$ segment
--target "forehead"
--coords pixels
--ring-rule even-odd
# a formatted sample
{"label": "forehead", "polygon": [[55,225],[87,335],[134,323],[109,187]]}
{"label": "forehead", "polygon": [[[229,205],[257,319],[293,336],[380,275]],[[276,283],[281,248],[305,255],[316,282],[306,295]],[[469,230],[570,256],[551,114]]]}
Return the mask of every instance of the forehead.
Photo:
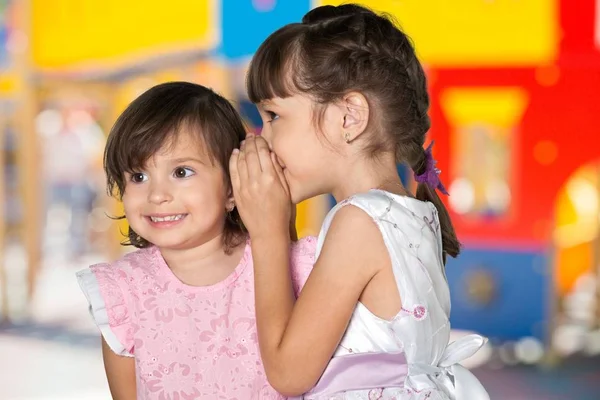
{"label": "forehead", "polygon": [[172,158],[191,157],[199,158],[200,157],[204,158],[208,156],[208,152],[201,133],[196,130],[183,127],[182,128],[170,136],[168,140],[165,141],[155,155],[155,156]]}
{"label": "forehead", "polygon": [[261,108],[275,107],[292,108],[304,108],[311,107],[313,102],[308,96],[301,94],[297,93],[284,98],[280,97],[276,97],[262,101],[257,105]]}

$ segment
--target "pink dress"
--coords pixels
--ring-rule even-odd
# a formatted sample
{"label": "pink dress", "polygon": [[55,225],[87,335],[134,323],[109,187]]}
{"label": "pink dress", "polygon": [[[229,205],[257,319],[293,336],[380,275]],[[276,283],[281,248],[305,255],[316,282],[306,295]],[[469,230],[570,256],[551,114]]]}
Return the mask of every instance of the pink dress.
{"label": "pink dress", "polygon": [[[184,284],[173,275],[156,247],[138,250],[113,263],[95,265],[77,273],[77,279],[90,304],[90,311],[106,342],[116,354],[136,358],[137,398],[145,400],[181,400],[204,399],[244,400],[257,399],[284,399],[268,383],[261,360],[257,338],[255,318],[253,265],[249,242],[240,263],[226,279],[212,286],[194,287]],[[297,294],[308,277],[314,263],[316,240],[310,237],[293,244],[290,256],[294,288]]]}

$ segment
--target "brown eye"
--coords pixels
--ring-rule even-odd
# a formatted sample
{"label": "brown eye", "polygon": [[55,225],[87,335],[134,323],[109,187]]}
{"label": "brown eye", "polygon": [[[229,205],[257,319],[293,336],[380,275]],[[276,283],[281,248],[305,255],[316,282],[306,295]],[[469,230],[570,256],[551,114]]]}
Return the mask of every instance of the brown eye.
{"label": "brown eye", "polygon": [[189,168],[183,167],[179,167],[174,170],[174,171],[173,175],[177,178],[187,178],[195,174],[195,172]]}
{"label": "brown eye", "polygon": [[135,173],[131,175],[131,181],[135,183],[141,183],[147,180],[147,178],[145,174],[141,173]]}
{"label": "brown eye", "polygon": [[270,119],[268,122],[270,122],[274,121],[280,117],[275,113],[271,111],[266,110],[265,112],[266,112]]}

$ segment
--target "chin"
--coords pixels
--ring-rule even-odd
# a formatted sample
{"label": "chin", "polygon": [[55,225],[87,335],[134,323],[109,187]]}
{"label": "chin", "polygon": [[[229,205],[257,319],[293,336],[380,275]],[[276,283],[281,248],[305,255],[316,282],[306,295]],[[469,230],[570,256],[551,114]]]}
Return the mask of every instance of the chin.
{"label": "chin", "polygon": [[154,235],[148,240],[157,247],[167,249],[178,249],[185,248],[187,244],[185,238],[175,236],[177,235],[172,235],[166,237],[162,235]]}
{"label": "chin", "polygon": [[156,240],[150,242],[154,245],[159,248],[164,249],[175,249],[179,247],[180,243],[179,242],[175,242],[173,241],[156,239]]}
{"label": "chin", "polygon": [[293,203],[296,204],[309,199],[326,193],[326,182],[322,173],[321,174],[315,171],[309,173],[308,171],[300,176],[288,174],[286,176],[290,192],[290,196]]}
{"label": "chin", "polygon": [[290,187],[290,197],[293,204],[297,204],[301,202],[306,199],[305,197],[301,195],[301,194],[296,188]]}
{"label": "chin", "polygon": [[293,204],[298,204],[304,201],[320,195],[324,193],[322,193],[317,191],[302,191],[292,188],[290,188],[290,192],[291,198]]}

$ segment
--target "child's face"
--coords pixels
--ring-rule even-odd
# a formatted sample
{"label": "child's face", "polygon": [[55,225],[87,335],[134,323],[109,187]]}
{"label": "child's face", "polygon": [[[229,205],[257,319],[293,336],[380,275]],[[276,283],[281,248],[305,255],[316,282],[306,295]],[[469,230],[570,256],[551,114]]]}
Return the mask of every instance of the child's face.
{"label": "child's face", "polygon": [[341,174],[340,165],[336,160],[341,154],[339,150],[343,135],[338,128],[343,122],[343,116],[336,107],[331,106],[326,109],[322,119],[316,123],[313,114],[313,102],[309,97],[301,95],[296,95],[285,98],[274,98],[257,105],[263,120],[263,129],[261,134],[266,140],[284,168],[284,173],[289,185],[292,199],[294,203],[325,193],[331,193],[332,185]]}
{"label": "child's face", "polygon": [[202,145],[185,132],[181,132],[172,146],[167,145],[147,161],[144,169],[131,174],[126,174],[126,187],[122,198],[127,219],[132,228],[142,237],[160,248],[169,249],[185,249],[195,247],[221,235],[223,231],[226,209],[231,200],[227,196],[227,190],[223,171],[217,163],[212,163]]}

